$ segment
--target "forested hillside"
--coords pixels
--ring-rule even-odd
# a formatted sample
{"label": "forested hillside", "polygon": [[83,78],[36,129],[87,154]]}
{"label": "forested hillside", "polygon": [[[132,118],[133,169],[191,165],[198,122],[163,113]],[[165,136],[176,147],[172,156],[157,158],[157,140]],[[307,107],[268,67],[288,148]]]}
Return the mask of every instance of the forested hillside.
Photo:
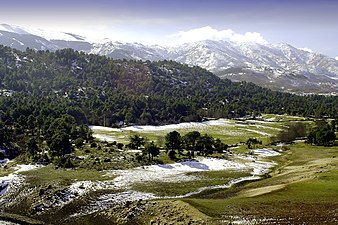
{"label": "forested hillside", "polygon": [[[14,140],[23,148],[32,136],[47,139],[59,134],[60,139],[71,136],[74,140],[78,138],[86,138],[88,130],[84,125],[93,124],[109,126],[119,126],[132,123],[141,124],[159,124],[176,123],[184,121],[199,121],[206,117],[226,117],[230,118],[269,113],[297,115],[317,117],[336,117],[338,106],[338,97],[310,96],[301,96],[271,91],[246,82],[234,83],[228,80],[222,80],[208,71],[199,67],[191,67],[172,61],[162,61],[158,62],[142,61],[113,60],[104,56],[90,55],[69,49],[61,50],[54,52],[35,51],[28,49],[24,52],[17,51],[8,47],[0,46],[0,96],[1,140],[0,147]],[[61,120],[65,127],[54,124],[55,119]],[[63,130],[64,134],[55,133],[51,130]]]}

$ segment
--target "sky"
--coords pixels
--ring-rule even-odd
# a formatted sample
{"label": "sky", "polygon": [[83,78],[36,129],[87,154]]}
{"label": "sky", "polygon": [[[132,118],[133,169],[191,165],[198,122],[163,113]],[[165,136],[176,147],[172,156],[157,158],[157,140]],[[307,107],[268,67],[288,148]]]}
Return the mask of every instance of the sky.
{"label": "sky", "polygon": [[299,48],[305,48],[334,57],[338,56],[338,0],[332,0],[201,0],[48,0],[10,0],[1,2],[0,13],[0,24],[4,23],[14,25],[32,28],[38,28],[75,33],[95,39],[102,39],[106,38],[124,42],[135,42],[147,44],[171,45],[205,39],[226,40],[277,44],[278,43],[288,43]]}

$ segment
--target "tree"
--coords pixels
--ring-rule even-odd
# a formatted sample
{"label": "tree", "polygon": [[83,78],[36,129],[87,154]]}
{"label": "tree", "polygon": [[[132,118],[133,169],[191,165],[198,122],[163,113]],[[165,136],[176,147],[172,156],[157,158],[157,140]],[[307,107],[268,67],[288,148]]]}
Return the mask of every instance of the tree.
{"label": "tree", "polygon": [[122,143],[118,143],[117,145],[118,149],[122,150],[121,149],[123,148],[124,144]]}
{"label": "tree", "polygon": [[139,149],[142,145],[143,147],[145,143],[145,139],[142,137],[136,134],[131,136],[130,137],[130,147],[134,149]]}
{"label": "tree", "polygon": [[336,140],[336,136],[334,132],[332,131],[330,126],[325,126],[327,127],[321,127],[323,128],[316,127],[313,129],[312,129],[307,138],[307,143],[313,144],[321,146],[329,146],[333,145],[335,140]]}
{"label": "tree", "polygon": [[131,112],[129,111],[128,111],[125,116],[125,121],[124,121],[126,125],[131,124],[129,123],[133,122],[133,116]]}
{"label": "tree", "polygon": [[49,146],[51,151],[52,156],[63,156],[70,153],[72,149],[71,146],[71,144],[69,140],[69,136],[68,134],[64,132],[62,132],[55,134],[52,138],[52,140]]}
{"label": "tree", "polygon": [[196,146],[196,150],[200,151],[202,153],[207,156],[207,155],[212,154],[213,150],[214,150],[213,145],[214,142],[212,137],[206,134],[203,134],[205,135],[199,137],[197,140]]}
{"label": "tree", "polygon": [[278,141],[285,142],[289,142],[294,140],[297,138],[301,138],[306,137],[306,130],[307,132],[306,126],[304,123],[298,122],[300,123],[291,124],[287,129],[283,130],[278,134],[276,138]]}
{"label": "tree", "polygon": [[0,160],[4,160],[5,158],[5,156],[3,152],[0,152]]}
{"label": "tree", "polygon": [[249,149],[253,148],[254,147],[255,149],[256,145],[261,144],[262,144],[262,141],[260,141],[255,138],[249,138],[246,143]]}
{"label": "tree", "polygon": [[[151,143],[147,143],[145,146],[144,152],[148,154],[149,158],[150,161],[150,159],[153,160],[153,158],[159,155],[160,154],[159,147],[155,145],[153,141]],[[151,155],[151,159],[150,157]]]}
{"label": "tree", "polygon": [[81,148],[84,144],[84,139],[80,137],[78,138],[74,141],[75,146],[79,148]]}
{"label": "tree", "polygon": [[196,144],[197,139],[202,135],[197,131],[191,131],[193,132],[189,132],[183,136],[183,141],[185,145],[185,148],[190,152],[195,150]]}
{"label": "tree", "polygon": [[174,150],[170,150],[168,155],[171,160],[175,160],[176,158],[176,152]]}
{"label": "tree", "polygon": [[214,149],[219,153],[223,153],[223,151],[226,151],[228,147],[228,145],[223,143],[220,139],[216,139],[215,141],[214,139],[214,143],[213,146],[214,144]]}
{"label": "tree", "polygon": [[182,139],[180,133],[176,131],[171,131],[173,132],[169,132],[165,137],[166,143],[165,143],[167,151],[168,150],[173,150],[171,151],[177,150],[181,151],[182,143]]}
{"label": "tree", "polygon": [[30,138],[27,144],[27,152],[34,157],[38,151],[39,150],[36,139],[34,138]]}

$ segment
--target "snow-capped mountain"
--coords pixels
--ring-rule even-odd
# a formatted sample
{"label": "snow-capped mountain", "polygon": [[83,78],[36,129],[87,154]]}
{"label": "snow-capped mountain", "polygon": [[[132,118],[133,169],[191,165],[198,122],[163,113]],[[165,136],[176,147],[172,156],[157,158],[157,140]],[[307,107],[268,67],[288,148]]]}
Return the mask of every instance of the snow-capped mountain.
{"label": "snow-capped mountain", "polygon": [[227,41],[214,41],[208,40],[185,44],[173,47],[149,46],[136,43],[124,43],[109,41],[102,43],[90,43],[86,38],[73,34],[30,29],[2,24],[0,27],[0,44],[6,45],[17,49],[24,50],[28,47],[37,50],[55,50],[65,48],[71,48],[89,53],[104,55],[118,59],[128,59],[156,61],[165,59],[202,67],[211,71],[222,78],[226,78],[236,81],[248,81],[277,90],[306,93],[338,93],[338,62],[336,59],[304,49],[299,49],[285,43],[274,45],[268,44],[248,43],[238,43]]}
{"label": "snow-capped mountain", "polygon": [[215,41],[207,40],[193,43],[184,44],[179,46],[166,48],[157,46],[146,46],[138,44],[125,44],[114,42],[94,45],[90,52],[96,54],[107,55],[114,58],[123,58],[149,60],[172,60],[188,64],[193,66],[195,65],[209,70],[221,77],[230,79],[234,81],[248,81],[263,86],[278,90],[293,92],[319,93],[317,92],[327,93],[338,92],[338,61],[324,55],[299,49],[285,43],[276,45],[252,43],[236,43],[224,41]]}
{"label": "snow-capped mountain", "polygon": [[69,48],[73,48],[77,50],[84,51],[90,51],[92,45],[83,37],[74,34],[43,30],[41,29],[31,29],[15,26],[4,24],[0,24],[0,44],[8,46],[24,51],[27,47],[36,50],[47,50],[54,51],[58,49]]}
{"label": "snow-capped mountain", "polygon": [[117,59],[126,59],[145,60],[156,61],[161,60],[168,59],[168,53],[166,48],[159,46],[148,46],[136,43],[128,43],[114,42],[110,41],[102,44],[93,44],[93,48],[91,49],[89,53],[94,54],[105,55]]}
{"label": "snow-capped mountain", "polygon": [[0,31],[5,31],[18,34],[25,35],[35,35],[50,41],[53,40],[74,41],[86,41],[86,38],[76,34],[61,32],[44,30],[42,29],[35,29],[27,28],[5,24],[0,24]]}

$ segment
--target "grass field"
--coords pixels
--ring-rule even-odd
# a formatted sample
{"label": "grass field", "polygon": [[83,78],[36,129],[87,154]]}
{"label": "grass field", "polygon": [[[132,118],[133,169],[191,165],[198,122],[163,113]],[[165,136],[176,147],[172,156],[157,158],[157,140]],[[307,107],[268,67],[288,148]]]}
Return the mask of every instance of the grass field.
{"label": "grass field", "polygon": [[222,185],[226,184],[231,180],[241,177],[245,177],[250,175],[250,172],[233,171],[229,170],[225,171],[213,171],[195,172],[191,172],[186,175],[196,176],[199,178],[194,180],[189,181],[173,182],[156,182],[138,183],[133,186],[132,189],[137,191],[148,192],[153,193],[159,196],[174,196],[183,195],[187,193],[195,191],[202,187],[211,186]]}
{"label": "grass field", "polygon": [[192,131],[198,131],[202,134],[208,134],[216,138],[220,138],[223,142],[231,145],[246,141],[249,138],[257,138],[263,141],[264,144],[268,143],[270,137],[277,134],[291,122],[289,121],[304,121],[306,118],[298,117],[281,116],[271,115],[264,115],[263,119],[259,120],[254,120],[240,121],[224,119],[214,120],[198,123],[197,122],[176,124],[161,126],[132,126],[119,129],[115,128],[111,128],[93,127],[94,136],[102,140],[112,141],[114,140],[123,143],[128,143],[131,135],[137,134],[142,136],[151,141],[155,141],[163,145],[165,135],[170,132],[175,130],[179,132],[183,135]]}
{"label": "grass field", "polygon": [[52,166],[47,167],[43,167],[39,169],[21,172],[21,174],[25,175],[26,179],[30,184],[39,185],[45,186],[51,183],[61,183],[65,185],[69,185],[75,182],[80,181],[97,181],[110,180],[114,178],[110,177],[103,176],[107,173],[94,170],[80,169],[56,169]]}
{"label": "grass field", "polygon": [[254,182],[229,190],[223,190],[206,193],[194,199],[186,199],[185,201],[207,215],[216,218],[220,221],[225,220],[231,222],[235,222],[239,220],[248,224],[255,224],[254,221],[261,221],[256,224],[266,223],[271,224],[275,223],[282,224],[337,224],[338,218],[338,160],[336,157],[338,153],[338,147],[333,147],[329,148],[312,146],[303,144],[296,144],[283,156],[279,158],[279,166],[271,173],[271,177],[260,181]]}

